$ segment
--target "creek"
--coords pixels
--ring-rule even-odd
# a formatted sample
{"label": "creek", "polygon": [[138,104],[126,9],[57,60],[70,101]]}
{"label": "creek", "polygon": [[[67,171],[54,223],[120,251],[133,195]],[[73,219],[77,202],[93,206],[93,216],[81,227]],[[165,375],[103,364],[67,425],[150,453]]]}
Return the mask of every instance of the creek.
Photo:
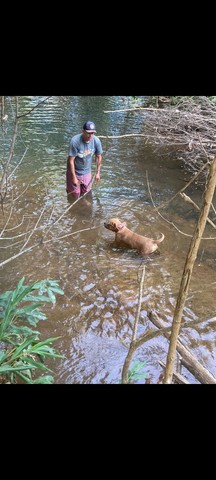
{"label": "creek", "polygon": [[[66,97],[50,97],[45,103],[20,120],[18,136],[15,147],[14,164],[20,160],[25,150],[28,150],[15,174],[16,193],[26,192],[16,198],[16,207],[11,217],[10,228],[15,227],[23,221],[19,234],[33,228],[43,208],[46,208],[39,225],[46,225],[51,217],[53,224],[49,237],[54,239],[17,258],[0,269],[1,292],[13,289],[24,275],[26,283],[47,278],[58,280],[65,295],[57,296],[57,305],[46,304],[43,309],[47,316],[47,320],[38,324],[42,338],[61,336],[53,345],[66,357],[62,360],[51,360],[47,363],[53,369],[55,384],[115,384],[120,382],[122,368],[130,343],[138,302],[141,268],[144,262],[146,267],[143,294],[137,336],[142,334],[152,327],[147,315],[149,310],[155,310],[168,326],[172,319],[185,261],[198,216],[197,211],[178,197],[161,211],[162,215],[177,226],[178,230],[159,215],[152,202],[157,206],[172,197],[191,178],[176,155],[173,159],[167,154],[158,152],[142,137],[102,138],[103,160],[101,172],[101,181],[92,187],[92,205],[86,206],[83,198],[70,209],[65,188],[66,164],[70,137],[80,132],[85,121],[89,119],[95,122],[98,136],[118,136],[141,133],[145,125],[145,111],[103,112],[133,107],[134,97],[107,97],[70,96]],[[216,377],[214,319],[215,313],[216,265],[215,240],[202,240],[191,281],[183,319],[188,321],[198,319],[204,323],[182,330],[180,338],[211,373]],[[104,221],[111,217],[117,217],[127,222],[130,229],[145,236],[158,237],[162,231],[166,238],[160,246],[160,254],[153,254],[143,260],[136,251],[115,247],[114,234],[104,228]],[[168,342],[161,336],[142,345],[136,352],[134,359],[146,363],[145,369],[151,383],[157,383],[162,370],[158,360],[166,361]],[[202,204],[202,186],[193,184],[186,192],[198,205]],[[31,109],[38,103],[39,97],[20,97],[20,112]],[[18,251],[13,246],[9,249],[0,248],[1,262]],[[8,128],[0,149],[8,150],[11,130],[9,114]],[[189,383],[197,383],[190,373],[182,370]],[[207,237],[214,236],[212,227],[207,224],[205,232]],[[7,109],[12,112],[11,99],[7,98]],[[5,215],[0,221],[1,229],[5,223]],[[5,214],[9,213],[10,205],[6,203]],[[12,237],[13,230],[6,233]]]}

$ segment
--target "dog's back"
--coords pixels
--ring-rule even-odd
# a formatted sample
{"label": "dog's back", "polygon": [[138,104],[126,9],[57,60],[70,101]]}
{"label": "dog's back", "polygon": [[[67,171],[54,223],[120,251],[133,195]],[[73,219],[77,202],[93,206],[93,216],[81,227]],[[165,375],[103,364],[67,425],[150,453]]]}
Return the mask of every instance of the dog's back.
{"label": "dog's back", "polygon": [[117,218],[112,218],[104,223],[105,228],[115,232],[115,237],[117,242],[121,241],[132,248],[139,250],[142,255],[147,255],[152,253],[158,249],[158,245],[165,239],[163,232],[159,239],[154,239],[143,236],[136,233],[127,228],[126,222],[122,222]]}

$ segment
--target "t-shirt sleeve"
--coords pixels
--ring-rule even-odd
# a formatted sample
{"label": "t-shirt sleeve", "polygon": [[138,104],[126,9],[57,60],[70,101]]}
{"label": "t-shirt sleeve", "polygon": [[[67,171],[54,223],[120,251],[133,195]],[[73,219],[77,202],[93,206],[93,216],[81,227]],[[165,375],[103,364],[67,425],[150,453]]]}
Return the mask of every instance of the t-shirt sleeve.
{"label": "t-shirt sleeve", "polygon": [[69,147],[69,151],[68,155],[73,157],[77,156],[78,150],[73,141],[73,139],[71,139]]}
{"label": "t-shirt sleeve", "polygon": [[101,155],[103,153],[102,146],[101,142],[99,138],[95,138],[95,154],[97,155]]}

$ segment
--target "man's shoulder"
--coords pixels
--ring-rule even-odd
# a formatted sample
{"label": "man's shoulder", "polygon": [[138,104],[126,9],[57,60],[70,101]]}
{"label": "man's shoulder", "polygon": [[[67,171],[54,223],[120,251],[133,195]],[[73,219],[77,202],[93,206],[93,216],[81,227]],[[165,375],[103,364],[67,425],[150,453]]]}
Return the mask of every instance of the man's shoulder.
{"label": "man's shoulder", "polygon": [[78,134],[74,135],[71,139],[71,142],[75,143],[79,143],[81,140],[81,138],[82,134]]}
{"label": "man's shoulder", "polygon": [[94,135],[94,139],[96,144],[101,144],[101,142],[99,138],[100,137],[98,137]]}
{"label": "man's shoulder", "polygon": [[96,154],[102,154],[103,152],[102,145],[100,139],[96,136],[94,136],[94,142]]}

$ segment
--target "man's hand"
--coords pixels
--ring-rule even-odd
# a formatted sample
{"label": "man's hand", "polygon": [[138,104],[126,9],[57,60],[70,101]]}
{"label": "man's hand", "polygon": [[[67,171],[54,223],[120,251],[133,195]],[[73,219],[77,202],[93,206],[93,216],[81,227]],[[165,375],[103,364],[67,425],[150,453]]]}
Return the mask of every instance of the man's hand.
{"label": "man's hand", "polygon": [[79,181],[76,176],[74,178],[73,176],[72,184],[77,187],[80,182]]}

